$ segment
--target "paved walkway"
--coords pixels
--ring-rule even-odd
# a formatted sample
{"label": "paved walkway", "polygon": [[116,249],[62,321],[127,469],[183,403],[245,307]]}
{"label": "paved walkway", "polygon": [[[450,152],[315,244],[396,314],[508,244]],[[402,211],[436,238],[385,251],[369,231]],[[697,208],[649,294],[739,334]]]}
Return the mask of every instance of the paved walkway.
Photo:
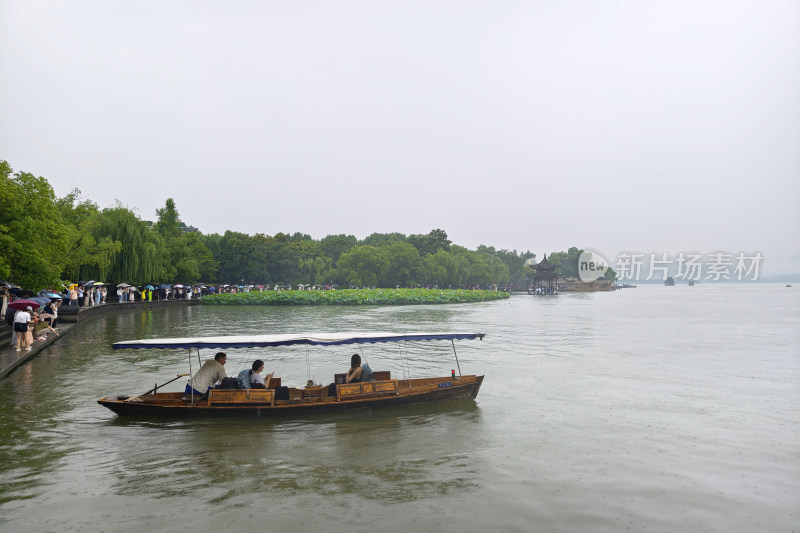
{"label": "paved walkway", "polygon": [[0,380],[5,378],[18,367],[34,357],[45,348],[52,343],[63,337],[85,320],[93,318],[105,313],[134,308],[151,308],[169,305],[197,305],[200,300],[164,300],[162,301],[123,303],[109,303],[98,306],[84,307],[77,309],[64,306],[59,309],[59,317],[57,331],[58,335],[46,329],[40,332],[41,336],[45,330],[47,335],[45,340],[35,340],[30,351],[24,350],[17,352],[15,347],[11,347],[11,328],[3,323],[0,327]]}
{"label": "paved walkway", "polygon": [[[44,348],[62,336],[67,334],[77,323],[67,323],[59,324],[56,330],[58,335],[46,329],[47,335],[45,340],[35,340],[30,351],[24,349],[17,353],[16,348],[11,346],[11,339],[10,335],[3,335],[0,339],[0,379],[4,378],[18,367],[26,362],[36,355]],[[45,333],[41,332],[38,334],[42,335]]]}

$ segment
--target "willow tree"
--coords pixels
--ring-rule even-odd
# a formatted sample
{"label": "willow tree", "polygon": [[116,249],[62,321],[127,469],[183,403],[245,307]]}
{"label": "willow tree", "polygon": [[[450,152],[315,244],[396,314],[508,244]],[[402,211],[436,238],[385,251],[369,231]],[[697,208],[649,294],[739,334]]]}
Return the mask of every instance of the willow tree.
{"label": "willow tree", "polygon": [[67,224],[69,232],[67,249],[61,259],[63,263],[63,277],[70,280],[91,279],[99,279],[101,271],[110,267],[112,255],[121,251],[123,245],[107,236],[95,237],[94,230],[98,222],[100,212],[96,204],[88,200],[79,201],[81,191],[75,188],[72,192],[57,201],[57,205],[63,221]]}
{"label": "willow tree", "polygon": [[113,254],[108,266],[98,269],[96,277],[104,281],[127,282],[138,284],[160,280],[163,274],[163,263],[164,247],[162,238],[129,209],[119,205],[103,210],[97,218],[97,222],[93,229],[95,238],[99,239],[106,238],[121,243],[121,250]]}

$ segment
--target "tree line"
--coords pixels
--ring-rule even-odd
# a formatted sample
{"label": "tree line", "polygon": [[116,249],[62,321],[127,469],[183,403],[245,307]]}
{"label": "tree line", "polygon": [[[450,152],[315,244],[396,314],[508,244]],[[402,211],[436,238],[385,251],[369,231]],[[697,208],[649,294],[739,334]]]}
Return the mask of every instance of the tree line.
{"label": "tree line", "polygon": [[27,172],[15,172],[6,161],[0,159],[0,277],[29,288],[59,288],[63,281],[93,280],[138,284],[153,283],[223,283],[234,284],[269,283],[310,285],[332,283],[342,286],[408,287],[419,286],[461,287],[526,282],[526,261],[535,258],[534,253],[500,250],[483,244],[473,251],[452,243],[443,229],[433,229],[428,234],[374,233],[361,240],[352,235],[330,235],[318,240],[304,233],[249,234],[227,231],[222,235],[187,231],[173,199],[168,198],[163,208],[157,210],[155,223],[143,220],[134,212],[118,203],[103,210],[76,190],[59,199],[47,180]]}

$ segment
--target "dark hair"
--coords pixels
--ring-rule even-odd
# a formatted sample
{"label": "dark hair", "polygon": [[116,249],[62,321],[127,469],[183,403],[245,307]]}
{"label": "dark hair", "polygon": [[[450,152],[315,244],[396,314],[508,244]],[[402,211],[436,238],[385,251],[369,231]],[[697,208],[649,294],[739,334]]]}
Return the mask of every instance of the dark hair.
{"label": "dark hair", "polygon": [[215,360],[219,362],[220,358],[227,357],[227,354],[223,352],[218,352],[215,356]]}
{"label": "dark hair", "polygon": [[262,360],[258,359],[254,361],[252,365],[251,374],[260,368],[263,367],[264,363]]}
{"label": "dark hair", "polygon": [[356,367],[360,365],[361,363],[361,359],[359,355],[357,354],[353,354],[351,358],[351,367]]}

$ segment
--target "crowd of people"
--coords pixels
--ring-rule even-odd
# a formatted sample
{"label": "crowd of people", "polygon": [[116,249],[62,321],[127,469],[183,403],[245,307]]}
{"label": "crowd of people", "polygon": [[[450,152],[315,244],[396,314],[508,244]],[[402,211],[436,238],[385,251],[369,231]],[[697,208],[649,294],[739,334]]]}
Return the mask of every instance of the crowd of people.
{"label": "crowd of people", "polygon": [[[162,285],[156,286],[148,285],[138,288],[126,283],[119,284],[115,287],[109,284],[93,282],[64,286],[62,292],[47,288],[34,297],[34,292],[0,280],[0,314],[11,329],[11,346],[18,351],[30,351],[35,341],[47,340],[48,332],[58,334],[56,330],[59,310],[62,306],[73,307],[88,307],[104,305],[108,302],[128,303],[135,302],[200,298],[204,292],[201,287]],[[24,304],[32,298],[36,298],[39,303]],[[20,306],[13,305],[16,301]]]}
{"label": "crowd of people", "polygon": [[55,328],[58,320],[58,310],[61,305],[61,300],[55,300],[44,306],[41,312],[31,306],[21,309],[7,308],[4,313],[7,324],[12,327],[11,345],[18,352],[23,350],[30,351],[35,340],[45,340],[48,332],[56,332]]}

